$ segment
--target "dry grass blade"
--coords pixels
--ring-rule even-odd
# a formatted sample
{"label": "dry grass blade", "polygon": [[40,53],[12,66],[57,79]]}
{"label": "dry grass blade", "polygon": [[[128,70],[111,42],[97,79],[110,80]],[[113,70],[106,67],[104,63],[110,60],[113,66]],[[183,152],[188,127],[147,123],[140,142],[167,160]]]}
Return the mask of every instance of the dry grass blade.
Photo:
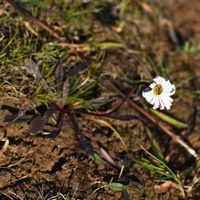
{"label": "dry grass blade", "polygon": [[150,5],[146,4],[148,3],[142,2],[139,0],[134,0],[138,5],[139,6],[148,13],[152,15],[154,14],[154,12],[152,8],[151,9]]}
{"label": "dry grass blade", "polygon": [[104,159],[109,163],[114,166],[116,166],[116,163],[115,162],[109,154],[102,148],[100,148],[100,151]]}
{"label": "dry grass blade", "polygon": [[6,150],[9,144],[9,140],[7,139],[2,139],[2,141],[6,141],[5,142],[2,149],[0,151],[0,158]]}

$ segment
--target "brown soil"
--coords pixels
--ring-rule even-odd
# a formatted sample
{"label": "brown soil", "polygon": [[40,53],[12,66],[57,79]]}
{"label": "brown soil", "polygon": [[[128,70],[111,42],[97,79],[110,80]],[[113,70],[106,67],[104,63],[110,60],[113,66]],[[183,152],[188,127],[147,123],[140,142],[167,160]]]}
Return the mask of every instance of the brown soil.
{"label": "brown soil", "polygon": [[[118,175],[111,169],[102,164],[96,164],[86,155],[81,150],[78,146],[76,135],[67,117],[66,117],[61,134],[56,139],[47,139],[43,135],[31,136],[28,132],[28,124],[15,124],[8,127],[5,132],[0,132],[0,139],[5,138],[9,139],[9,146],[0,158],[0,188],[2,193],[0,199],[8,199],[6,195],[16,199],[41,199],[41,194],[46,199],[58,195],[58,199],[62,199],[60,193],[64,195],[68,194],[71,199],[103,199],[115,200],[122,199],[122,193],[117,191],[110,190],[106,186],[113,177],[114,181]],[[168,18],[173,24],[174,28],[180,33],[183,41],[187,40],[196,43],[200,38],[200,4],[196,1],[179,0],[177,1],[164,1],[157,5],[165,7],[166,13],[158,13],[159,9],[154,4],[160,1],[149,1],[149,5],[155,8],[155,15],[152,17],[150,13],[146,13],[150,20],[143,19],[142,24],[149,29],[139,28],[140,32],[146,40],[150,40],[157,52],[159,52],[158,61],[166,59],[171,56],[169,52],[176,47],[169,34],[167,24],[163,22],[164,18]],[[135,74],[140,74],[141,77],[148,77],[151,71],[146,60],[141,60],[142,56],[137,54],[124,52],[124,50],[117,49],[115,50],[108,50],[106,58],[102,68],[102,72],[112,77],[122,91],[129,91],[131,88],[131,84],[121,78],[121,71],[130,79],[135,78]],[[103,145],[106,150],[117,162],[121,167],[126,153],[117,135],[97,118],[85,116],[80,116],[78,119],[79,125],[84,134],[89,138],[94,147],[96,152],[100,155],[99,144]],[[102,119],[114,126],[118,131],[129,149],[134,152],[136,156],[144,156],[141,146],[149,150],[151,149],[151,143],[147,135],[144,124],[149,123],[145,117],[139,114],[131,106],[127,105],[118,113],[127,114],[131,114],[139,116],[140,121],[124,122],[113,120]],[[168,113],[172,116],[184,122],[193,123],[194,127],[189,130],[178,130],[172,128],[175,133],[183,136],[191,147],[200,153],[200,125],[199,116],[196,114],[200,105],[199,102],[190,96],[175,97],[174,103],[172,108]],[[152,189],[155,184],[153,181],[162,178],[133,162],[129,172],[133,175],[137,171],[142,179],[145,190],[144,194],[140,195],[135,185],[130,185],[127,190],[131,199],[137,200],[148,199],[149,195],[154,200],[160,199],[161,200],[170,199],[174,200],[183,199],[200,199],[200,195],[199,191],[189,194],[188,197],[182,197],[179,190],[172,187],[162,194]],[[185,150],[175,143],[167,136],[151,124],[152,129],[157,132],[156,137],[166,157],[170,155],[170,163],[174,169],[179,172],[187,169],[194,161]],[[169,72],[173,78],[177,83],[184,81],[188,76],[195,75],[200,75],[199,56],[193,56],[183,52],[180,55],[174,55],[170,63]],[[199,90],[199,80],[195,78],[195,81],[187,82],[182,85],[182,92]],[[117,94],[105,87],[101,94],[109,96]],[[4,127],[3,119],[8,112],[1,110],[0,126]],[[131,46],[139,45],[142,50],[143,44],[134,41],[130,41]],[[193,174],[184,181],[186,185],[191,183],[194,174]],[[142,98],[135,98],[136,103],[145,103]],[[2,99],[2,105],[9,105],[10,103]],[[121,101],[119,97],[119,101],[112,104],[112,108]],[[151,24],[157,22],[157,28]],[[130,30],[126,30],[123,34],[127,34]],[[137,26],[128,28],[131,29],[138,28]],[[101,79],[106,82],[106,76]],[[22,106],[19,101],[15,104]],[[103,38],[111,37],[109,34]],[[1,146],[5,143],[2,139]],[[102,30],[106,28],[101,25]]]}

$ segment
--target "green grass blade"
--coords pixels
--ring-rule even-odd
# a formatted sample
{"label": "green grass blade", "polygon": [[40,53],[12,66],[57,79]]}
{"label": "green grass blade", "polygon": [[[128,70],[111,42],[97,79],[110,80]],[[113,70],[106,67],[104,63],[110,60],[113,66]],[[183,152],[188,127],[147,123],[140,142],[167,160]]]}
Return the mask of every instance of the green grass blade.
{"label": "green grass blade", "polygon": [[123,190],[127,189],[128,186],[126,185],[121,184],[123,183],[113,182],[111,183],[109,183],[108,186],[111,190],[121,191],[125,191]]}
{"label": "green grass blade", "polygon": [[188,128],[189,126],[189,125],[185,123],[175,119],[163,113],[156,110],[151,109],[150,111],[155,115],[164,121],[167,122],[167,123],[179,128]]}

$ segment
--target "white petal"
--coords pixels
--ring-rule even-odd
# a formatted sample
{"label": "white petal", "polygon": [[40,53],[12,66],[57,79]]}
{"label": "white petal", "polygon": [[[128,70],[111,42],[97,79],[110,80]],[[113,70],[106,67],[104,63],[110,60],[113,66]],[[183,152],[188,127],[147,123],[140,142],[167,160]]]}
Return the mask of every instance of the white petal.
{"label": "white petal", "polygon": [[173,101],[173,99],[167,95],[165,94],[163,94],[162,97],[161,97],[164,104],[167,109],[168,110],[169,110],[172,104],[171,104]]}
{"label": "white petal", "polygon": [[159,101],[160,105],[160,109],[163,110],[165,108],[165,104],[162,98],[160,96]]}
{"label": "white petal", "polygon": [[155,109],[159,108],[160,102],[159,103],[159,98],[156,96],[154,99],[155,102],[154,103],[153,109]]}
{"label": "white petal", "polygon": [[155,105],[155,100],[156,102],[155,97],[151,97],[153,98],[148,101],[148,102],[153,105],[154,103]]}
{"label": "white petal", "polygon": [[172,90],[169,94],[170,96],[174,94],[176,91],[176,90],[175,86],[173,84],[174,87],[172,87]]}
{"label": "white petal", "polygon": [[163,91],[170,94],[171,95],[173,95],[175,92],[176,91],[175,86],[171,84],[170,86],[165,86],[167,85],[163,86]]}
{"label": "white petal", "polygon": [[154,81],[154,82],[158,84],[161,84],[163,82],[163,78],[165,80],[163,77],[159,76],[158,76],[152,80]]}
{"label": "white petal", "polygon": [[158,84],[154,82],[152,83],[151,83],[149,87],[152,89]]}
{"label": "white petal", "polygon": [[163,98],[163,102],[167,110],[169,110],[172,104],[170,103],[172,102],[167,101],[164,99]]}
{"label": "white petal", "polygon": [[161,96],[161,98],[167,101],[172,102],[173,100],[168,93],[163,92],[160,96]]}
{"label": "white petal", "polygon": [[148,98],[151,97],[152,99],[153,95],[154,95],[152,90],[151,90],[147,92],[143,91],[142,94],[142,95],[144,98]]}

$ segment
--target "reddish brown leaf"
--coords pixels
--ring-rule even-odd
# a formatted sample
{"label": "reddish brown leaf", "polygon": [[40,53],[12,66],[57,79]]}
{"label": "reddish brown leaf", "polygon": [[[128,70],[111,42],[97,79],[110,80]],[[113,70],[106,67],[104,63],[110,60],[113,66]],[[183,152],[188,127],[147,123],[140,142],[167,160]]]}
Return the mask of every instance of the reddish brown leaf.
{"label": "reddish brown leaf", "polygon": [[107,117],[118,120],[123,121],[137,120],[139,118],[137,116],[131,115],[122,115],[120,116],[105,116]]}
{"label": "reddish brown leaf", "polygon": [[63,67],[61,63],[59,63],[55,71],[55,75],[56,85],[57,91],[60,91],[62,88],[62,83],[64,79],[64,72]]}
{"label": "reddish brown leaf", "polygon": [[18,123],[29,122],[33,117],[33,115],[27,115],[19,116],[14,114],[12,115],[6,115],[4,119],[4,122],[8,123],[6,122],[11,123],[9,122]]}
{"label": "reddish brown leaf", "polygon": [[46,125],[48,118],[44,118],[40,115],[39,115],[35,117],[31,122],[29,126],[29,130],[30,134],[35,135],[42,131],[43,130],[45,125]]}
{"label": "reddish brown leaf", "polygon": [[89,62],[80,63],[76,65],[71,69],[70,70],[68,74],[70,78],[71,77],[75,76],[79,74],[83,71],[89,68],[90,67],[92,62],[91,61],[87,61]]}

